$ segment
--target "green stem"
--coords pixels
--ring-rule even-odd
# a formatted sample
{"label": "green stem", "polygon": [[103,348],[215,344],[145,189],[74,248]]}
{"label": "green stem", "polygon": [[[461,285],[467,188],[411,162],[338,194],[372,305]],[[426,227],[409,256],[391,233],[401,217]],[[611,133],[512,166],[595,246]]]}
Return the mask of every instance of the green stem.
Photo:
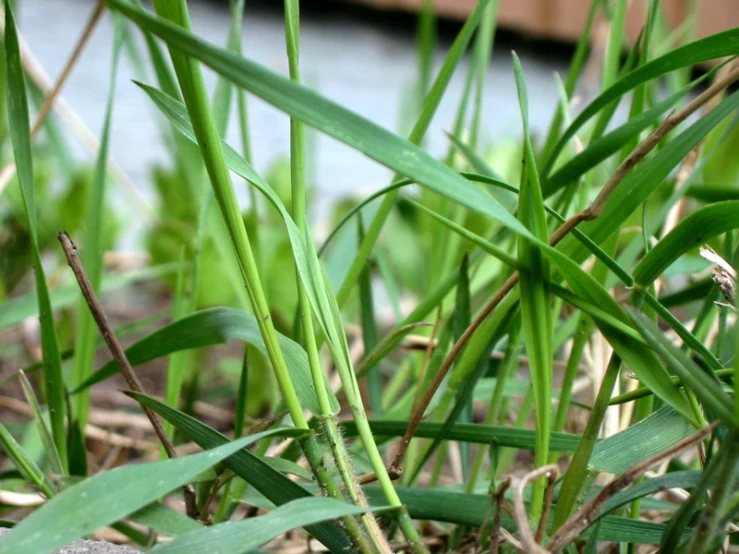
{"label": "green stem", "polygon": [[[332,410],[321,365],[316,341],[311,308],[304,285],[296,271],[300,317],[303,333],[303,344],[307,351],[311,375],[316,392],[322,419],[334,459],[349,497],[355,505],[368,506],[363,493],[354,476],[350,460],[343,441],[339,433],[337,422]],[[305,165],[306,155],[304,126],[299,120],[291,117],[290,128],[291,155],[290,160],[291,170],[292,214],[299,231],[305,234],[306,222]],[[300,83],[299,54],[299,6],[297,0],[285,0],[285,29],[290,78]],[[372,541],[370,545],[353,517],[346,517],[342,519],[351,538],[362,552],[374,552],[375,548],[382,551],[389,548],[372,514],[368,513],[362,516]]]}

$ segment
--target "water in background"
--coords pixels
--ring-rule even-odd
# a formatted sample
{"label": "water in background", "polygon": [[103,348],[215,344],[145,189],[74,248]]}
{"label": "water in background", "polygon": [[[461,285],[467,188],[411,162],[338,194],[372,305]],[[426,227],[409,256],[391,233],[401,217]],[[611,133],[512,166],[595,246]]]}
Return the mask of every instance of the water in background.
{"label": "water in background", "polygon": [[[404,103],[418,76],[413,18],[334,6],[334,10],[310,9],[310,2],[304,2],[301,30],[301,60],[304,81],[329,98],[387,128],[398,131]],[[167,154],[158,126],[155,110],[131,79],[137,77],[129,60],[123,57],[118,80],[110,152],[149,203],[156,201],[149,180],[153,163],[167,163]],[[72,49],[94,5],[94,0],[33,0],[20,2],[19,22],[23,36],[48,74],[55,80]],[[319,219],[330,201],[348,193],[366,194],[387,184],[392,172],[368,158],[329,137],[317,133],[312,137],[317,210],[313,215]],[[100,135],[107,93],[113,32],[110,14],[105,14],[63,91],[63,97],[96,136]],[[506,136],[520,136],[521,126],[510,54],[512,45],[498,40],[487,77],[482,141],[489,143]],[[286,76],[287,70],[281,2],[248,2],[244,19],[243,46],[246,56]],[[520,41],[516,46],[525,71],[529,92],[530,116],[534,132],[544,133],[557,98],[553,75],[556,70],[564,76],[567,60],[550,54]],[[264,173],[276,159],[289,153],[289,122],[286,116],[260,100],[250,97],[249,109],[255,169]],[[228,1],[222,0],[190,2],[194,30],[203,38],[219,45],[225,44],[229,25]],[[442,155],[449,145],[443,131],[451,128],[469,60],[468,58],[457,71],[429,131],[425,145],[433,154]],[[458,27],[447,25],[439,38],[435,59],[438,69]],[[134,248],[145,224],[134,217],[132,235],[124,239],[124,247]],[[237,126],[232,125],[227,139],[238,147]],[[81,158],[94,159],[94,155],[77,145],[74,150]],[[212,91],[216,76],[207,69],[205,78]],[[131,204],[125,194],[119,205]],[[247,197],[243,187],[236,187],[243,198]]]}

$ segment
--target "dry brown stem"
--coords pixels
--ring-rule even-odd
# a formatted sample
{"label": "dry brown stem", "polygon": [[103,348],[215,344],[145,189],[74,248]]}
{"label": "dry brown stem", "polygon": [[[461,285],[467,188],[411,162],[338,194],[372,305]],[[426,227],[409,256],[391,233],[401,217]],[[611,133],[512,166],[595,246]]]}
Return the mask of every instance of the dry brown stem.
{"label": "dry brown stem", "polygon": [[[84,298],[97,325],[113,357],[118,364],[131,390],[145,395],[144,388],[134,371],[99,301],[87,276],[77,254],[77,249],[66,232],[60,232],[58,236],[68,262],[74,273]],[[177,454],[158,417],[150,408],[141,405],[165,450],[170,458],[176,458]],[[198,513],[195,491],[190,484],[183,487],[188,516],[198,518]]]}

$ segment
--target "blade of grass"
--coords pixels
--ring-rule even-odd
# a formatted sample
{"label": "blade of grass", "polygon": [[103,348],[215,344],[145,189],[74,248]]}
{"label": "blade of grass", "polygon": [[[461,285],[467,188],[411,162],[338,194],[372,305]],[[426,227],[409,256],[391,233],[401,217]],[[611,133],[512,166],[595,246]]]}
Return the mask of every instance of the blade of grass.
{"label": "blade of grass", "polygon": [[[303,343],[307,352],[310,370],[318,401],[324,430],[327,434],[336,465],[348,496],[355,506],[367,506],[366,500],[356,480],[346,447],[338,431],[335,414],[326,391],[326,382],[319,357],[318,346],[315,335],[311,306],[305,284],[297,273],[298,301]],[[305,132],[302,121],[296,118],[290,118],[290,162],[292,217],[296,223],[297,231],[303,235],[306,241],[311,240],[310,235],[306,230],[306,155]],[[290,79],[296,83],[300,83],[299,35],[299,5],[297,0],[285,0],[285,30]],[[347,517],[345,521],[347,531],[361,551],[370,553],[375,549],[388,552],[390,548],[371,513],[361,515],[369,538],[368,542],[354,519]],[[407,538],[413,543],[418,537],[411,534]],[[348,388],[348,383],[342,378],[343,385]],[[352,403],[352,397],[348,395],[348,399]]]}
{"label": "blade of grass", "polygon": [[548,175],[563,147],[587,121],[615,100],[641,84],[683,67],[687,67],[704,62],[726,56],[734,56],[739,54],[739,30],[733,29],[724,32],[715,34],[680,47],[643,65],[632,71],[614,83],[588,105],[565,131],[556,144],[546,162],[542,174]]}
{"label": "blade of grass", "polygon": [[55,487],[47,479],[32,457],[26,452],[2,423],[0,423],[0,443],[7,456],[13,463],[22,477],[29,483],[37,487],[48,499],[55,495]]}
{"label": "blade of grass", "polygon": [[30,382],[22,370],[19,373],[19,378],[25,396],[33,414],[34,420],[43,444],[50,471],[60,477],[64,475],[64,468],[61,459],[45,421],[39,404]]}
{"label": "blade of grass", "polygon": [[186,533],[169,542],[157,545],[151,552],[159,554],[197,554],[206,551],[216,554],[220,553],[227,554],[245,553],[292,529],[307,526],[324,521],[356,515],[369,511],[381,511],[383,507],[360,507],[328,498],[300,498],[285,504],[262,516],[212,526]]}
{"label": "blade of grass", "polygon": [[39,249],[32,154],[29,128],[30,128],[28,107],[23,69],[21,64],[15,19],[11,3],[5,0],[5,45],[7,80],[8,86],[7,97],[8,121],[19,183],[29,231],[39,310],[39,317],[41,329],[41,343],[44,365],[44,375],[46,399],[49,409],[52,433],[56,447],[66,472],[68,462],[65,424],[66,398],[61,361],[47,284]]}
{"label": "blade of grass", "polygon": [[[521,237],[518,242],[518,262],[524,268],[519,274],[520,306],[524,340],[529,361],[529,368],[535,401],[537,440],[534,464],[536,468],[545,466],[548,462],[551,427],[553,328],[549,296],[549,270],[540,250],[525,238]],[[519,219],[541,241],[546,242],[549,237],[542,193],[529,129],[527,92],[521,65],[517,56],[513,52],[513,63],[523,125],[524,141],[524,155],[519,198]],[[542,511],[546,483],[540,479],[533,483],[530,517],[537,522]]]}
{"label": "blade of grass", "polygon": [[122,467],[96,475],[66,489],[15,526],[13,530],[1,540],[6,551],[44,554],[124,517],[181,485],[186,484],[202,472],[260,438],[288,433],[295,435],[297,430],[271,430],[224,445],[213,450],[181,458]]}
{"label": "blade of grass", "polygon": [[[224,343],[230,340],[240,340],[252,345],[265,355],[268,355],[255,317],[247,312],[230,308],[212,308],[202,310],[171,323],[136,342],[125,351],[132,365],[136,366],[156,358],[187,349]],[[296,343],[283,335],[278,334],[278,343],[285,357],[290,377],[296,383],[302,403],[316,413],[320,413],[309,371],[307,357],[303,349]],[[117,373],[118,369],[115,363],[109,362],[92,375],[79,389],[89,387]],[[331,400],[332,410],[338,410],[339,405],[335,398]]]}

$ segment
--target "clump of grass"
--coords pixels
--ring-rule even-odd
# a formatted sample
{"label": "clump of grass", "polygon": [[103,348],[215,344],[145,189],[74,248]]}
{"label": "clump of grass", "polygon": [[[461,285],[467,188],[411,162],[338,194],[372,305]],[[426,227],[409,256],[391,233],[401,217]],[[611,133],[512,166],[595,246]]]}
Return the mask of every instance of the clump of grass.
{"label": "clump of grass", "polygon": [[[301,527],[331,552],[522,551],[526,552],[595,551],[601,541],[634,553],[647,544],[665,551],[716,552],[735,541],[739,411],[734,284],[739,207],[731,178],[719,184],[706,179],[739,174],[735,157],[725,154],[736,142],[739,29],[674,45],[658,1],[649,2],[644,31],[633,45],[626,42],[627,1],[593,2],[565,82],[549,130],[541,144],[529,127],[525,67],[512,55],[522,123],[520,147],[487,153],[482,115],[483,86],[496,29],[498,1],[481,0],[464,24],[435,77],[431,65],[435,28],[431,2],[424,2],[419,25],[418,116],[406,140],[301,85],[299,2],[284,1],[288,78],[251,62],[239,45],[244,1],[232,0],[229,39],[223,48],[193,34],[186,1],[154,1],[154,13],[126,0],[106,1],[116,22],[109,101],[80,247],[87,296],[78,298],[74,287],[50,289],[41,263],[33,166],[50,156],[31,142],[28,95],[10,1],[5,3],[5,116],[28,235],[36,292],[7,303],[4,327],[38,315],[41,323],[42,360],[19,374],[24,398],[6,403],[28,413],[34,422],[0,424],[0,443],[17,472],[1,475],[3,490],[40,495],[40,507],[4,520],[15,529],[0,542],[2,548],[42,553],[108,525],[154,552],[248,551],[264,546],[280,552],[287,531]],[[163,130],[171,135],[173,169],[155,173],[165,205],[148,241],[160,265],[146,271],[172,292],[171,321],[152,330],[148,319],[120,329],[101,326],[116,359],[95,369],[95,351],[103,346],[86,311],[93,291],[106,299],[109,279],[103,263],[107,146],[112,127],[117,60],[124,51],[141,56],[133,32],[143,32],[148,56],[137,84],[163,116]],[[319,249],[308,222],[306,125],[335,138],[393,170],[391,185],[349,207]],[[291,118],[289,169],[283,182],[267,182],[250,163],[247,92],[271,104]],[[120,363],[134,390],[127,393],[146,414],[170,460],[146,460],[160,455],[153,441],[128,441],[125,434],[138,420],[133,407],[116,435],[93,435],[101,409],[112,426],[116,411],[96,398],[90,387],[116,375]],[[472,58],[444,161],[421,147],[454,73],[468,49]],[[609,23],[601,67],[600,92],[576,113],[570,112],[588,53],[591,28],[599,16]],[[144,393],[133,373],[140,364],[168,357],[157,378],[165,401]],[[241,153],[222,140],[232,118],[239,124]],[[202,83],[202,65],[220,75],[212,100]],[[394,318],[384,320],[373,296],[387,290]],[[245,215],[236,200],[235,186],[248,187],[251,206]],[[415,293],[415,307],[403,318],[399,301],[406,290]],[[124,355],[111,337],[139,333]],[[163,497],[185,490],[186,514]],[[244,343],[236,354],[212,348],[229,340]],[[697,252],[710,244],[715,270]],[[630,101],[625,121],[616,119],[617,107]],[[270,295],[269,290],[290,290],[291,300]],[[95,320],[104,320],[104,308],[94,303]],[[130,293],[161,298],[149,289]]]}

